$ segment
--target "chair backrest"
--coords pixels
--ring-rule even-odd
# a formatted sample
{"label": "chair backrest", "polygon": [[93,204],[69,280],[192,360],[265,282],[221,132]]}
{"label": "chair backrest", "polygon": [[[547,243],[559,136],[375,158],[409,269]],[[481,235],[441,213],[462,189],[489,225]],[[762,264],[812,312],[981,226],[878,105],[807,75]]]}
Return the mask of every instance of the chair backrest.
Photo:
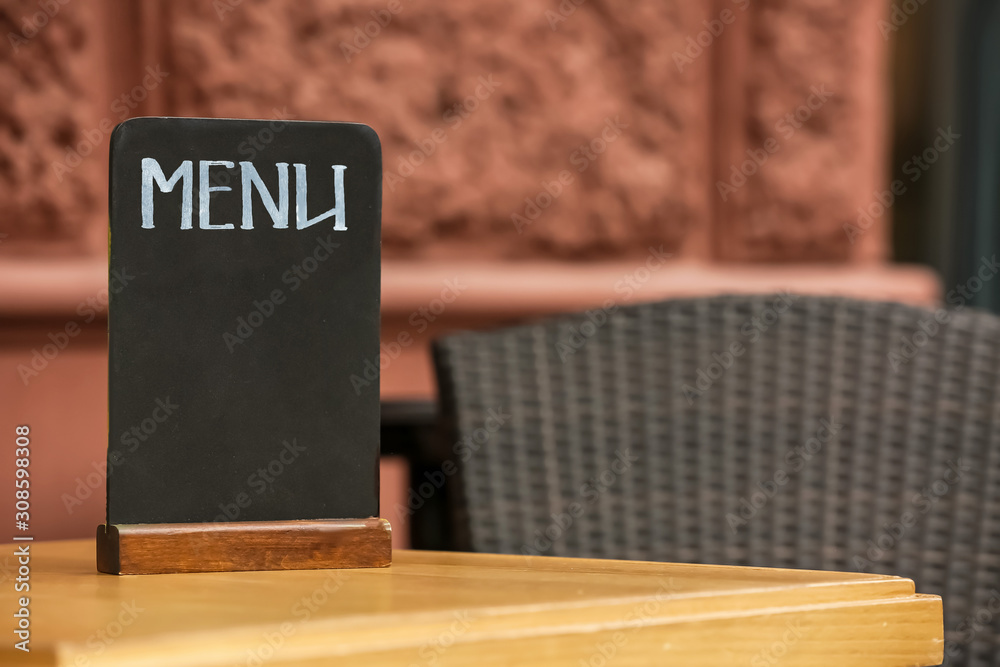
{"label": "chair backrest", "polygon": [[459,334],[437,341],[435,357],[444,414],[453,424],[472,547],[478,551],[877,572],[914,578],[918,591],[943,595],[949,651],[960,650],[947,664],[1000,664],[996,630],[1000,625],[1000,318],[966,309],[933,311],[896,304],[786,294],[687,299],[610,308],[492,332]]}

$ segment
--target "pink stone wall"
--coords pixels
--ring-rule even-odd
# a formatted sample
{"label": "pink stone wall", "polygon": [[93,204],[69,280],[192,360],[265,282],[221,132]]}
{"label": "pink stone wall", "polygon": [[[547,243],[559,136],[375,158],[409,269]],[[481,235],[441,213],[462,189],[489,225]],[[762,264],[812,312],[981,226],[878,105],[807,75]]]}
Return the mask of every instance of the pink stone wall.
{"label": "pink stone wall", "polygon": [[107,85],[107,66],[101,41],[100,16],[88,10],[84,3],[55,4],[57,12],[46,14],[35,0],[5,0],[0,3],[0,27],[5,41],[0,53],[0,185],[0,242],[0,249],[6,253],[61,252],[84,253],[95,250],[94,238],[106,214],[107,145],[100,133],[101,105]]}
{"label": "pink stone wall", "polygon": [[650,1],[619,3],[592,0],[566,16],[546,13],[544,4],[453,0],[428,4],[413,2],[384,3],[267,1],[242,5],[219,15],[208,2],[182,0],[172,5],[170,46],[178,79],[170,111],[178,115],[238,116],[360,121],[372,125],[382,138],[386,178],[384,192],[384,249],[386,258],[490,257],[499,259],[616,257],[656,242],[677,246],[690,227],[708,224],[707,200],[710,60],[706,58],[681,74],[670,57],[708,14],[698,3]]}
{"label": "pink stone wall", "polygon": [[[0,217],[0,234],[41,248],[100,254],[105,220],[106,142],[96,142],[91,155],[69,171],[56,167],[126,115],[157,114],[363,121],[373,126],[382,138],[385,164],[384,249],[386,260],[607,260],[642,256],[648,246],[662,244],[679,258],[763,262],[846,262],[887,258],[884,219],[852,244],[843,230],[883,180],[886,46],[876,26],[883,5],[862,0],[718,0],[701,3],[672,0],[558,2],[359,0],[173,0],[68,2],[16,50],[0,52],[0,77],[15,94],[0,100],[0,199],[10,214]],[[35,0],[0,0],[0,20],[8,34],[18,32],[40,7]],[[731,192],[719,192],[752,153],[764,150],[770,139],[779,143],[759,169]],[[167,75],[151,89],[140,86],[151,67]],[[253,150],[267,150],[258,137]]]}
{"label": "pink stone wall", "polygon": [[715,247],[719,259],[753,261],[837,262],[886,258],[888,253],[885,220],[853,241],[843,227],[856,222],[858,206],[867,205],[875,189],[883,185],[887,137],[885,131],[888,92],[885,77],[886,43],[876,25],[885,7],[867,0],[814,0],[799,2],[756,0],[746,12],[735,10],[736,19],[719,47],[718,91],[720,135],[714,192],[719,201]]}

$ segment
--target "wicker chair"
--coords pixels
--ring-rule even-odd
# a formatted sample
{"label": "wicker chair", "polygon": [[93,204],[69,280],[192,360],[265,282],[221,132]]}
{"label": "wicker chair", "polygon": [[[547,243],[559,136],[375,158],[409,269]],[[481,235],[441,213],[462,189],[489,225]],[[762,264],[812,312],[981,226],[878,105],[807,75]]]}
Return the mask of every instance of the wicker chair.
{"label": "wicker chair", "polygon": [[1000,589],[1000,317],[966,310],[938,312],[895,304],[803,296],[771,295],[687,299],[611,308],[488,333],[462,333],[438,341],[434,349],[444,417],[454,430],[470,544],[477,551],[878,572],[913,577],[919,591],[944,596],[946,635],[950,665],[999,665]]}

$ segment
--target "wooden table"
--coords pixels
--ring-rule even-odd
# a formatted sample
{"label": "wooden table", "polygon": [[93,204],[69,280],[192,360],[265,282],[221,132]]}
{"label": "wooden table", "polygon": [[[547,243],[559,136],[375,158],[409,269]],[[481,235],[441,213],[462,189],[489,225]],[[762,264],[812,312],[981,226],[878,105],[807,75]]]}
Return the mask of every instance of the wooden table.
{"label": "wooden table", "polygon": [[[153,666],[283,665],[574,665],[628,665],[875,666],[936,665],[942,661],[942,610],[940,597],[915,595],[911,580],[876,575],[595,560],[397,551],[391,569],[295,571],[132,576],[98,575],[93,540],[31,544],[31,654],[14,650],[11,628],[2,628],[1,664]],[[10,625],[19,594],[13,592],[15,573],[8,569],[2,587],[2,617]],[[0,552],[0,563],[16,549],[9,543]]]}

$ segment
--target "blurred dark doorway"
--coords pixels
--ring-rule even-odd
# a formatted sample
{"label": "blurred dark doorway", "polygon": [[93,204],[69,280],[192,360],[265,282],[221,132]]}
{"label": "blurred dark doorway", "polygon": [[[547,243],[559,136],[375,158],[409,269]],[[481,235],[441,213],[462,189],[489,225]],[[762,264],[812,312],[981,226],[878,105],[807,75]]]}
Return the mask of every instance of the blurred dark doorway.
{"label": "blurred dark doorway", "polygon": [[[908,191],[896,200],[893,211],[893,246],[896,261],[928,264],[941,273],[945,295],[953,305],[964,303],[1000,313],[1000,280],[992,280],[996,272],[991,258],[1000,254],[1000,0],[896,0],[891,6],[895,18],[883,32],[893,40],[894,131],[890,180],[902,179]],[[936,137],[949,132],[960,137],[944,152],[934,150]],[[912,167],[915,157],[935,160],[922,160],[918,170]]]}

